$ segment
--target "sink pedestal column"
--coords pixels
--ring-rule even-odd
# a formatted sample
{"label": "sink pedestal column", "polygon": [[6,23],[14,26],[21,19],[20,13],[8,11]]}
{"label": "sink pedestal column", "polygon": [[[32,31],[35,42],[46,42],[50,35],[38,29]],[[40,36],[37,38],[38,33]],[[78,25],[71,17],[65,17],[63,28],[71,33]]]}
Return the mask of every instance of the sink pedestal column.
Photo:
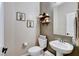
{"label": "sink pedestal column", "polygon": [[61,52],[57,51],[56,52],[56,56],[63,56],[63,54]]}

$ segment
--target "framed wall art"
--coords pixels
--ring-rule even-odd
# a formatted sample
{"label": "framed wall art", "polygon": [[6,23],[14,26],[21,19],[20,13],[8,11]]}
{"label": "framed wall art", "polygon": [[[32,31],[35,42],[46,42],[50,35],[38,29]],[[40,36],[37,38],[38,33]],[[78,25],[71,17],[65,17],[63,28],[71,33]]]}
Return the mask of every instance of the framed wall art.
{"label": "framed wall art", "polygon": [[34,26],[34,21],[32,20],[27,20],[27,28],[33,28]]}
{"label": "framed wall art", "polygon": [[16,20],[21,21],[25,21],[25,14],[26,13],[16,12]]}

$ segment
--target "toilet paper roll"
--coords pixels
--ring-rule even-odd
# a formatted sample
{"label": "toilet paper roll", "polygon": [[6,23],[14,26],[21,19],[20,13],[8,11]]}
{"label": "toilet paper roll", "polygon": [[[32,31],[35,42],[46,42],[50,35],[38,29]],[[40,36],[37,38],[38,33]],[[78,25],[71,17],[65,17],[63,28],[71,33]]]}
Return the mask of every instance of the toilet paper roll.
{"label": "toilet paper roll", "polygon": [[25,47],[29,44],[25,42],[26,43],[23,43],[24,48]]}

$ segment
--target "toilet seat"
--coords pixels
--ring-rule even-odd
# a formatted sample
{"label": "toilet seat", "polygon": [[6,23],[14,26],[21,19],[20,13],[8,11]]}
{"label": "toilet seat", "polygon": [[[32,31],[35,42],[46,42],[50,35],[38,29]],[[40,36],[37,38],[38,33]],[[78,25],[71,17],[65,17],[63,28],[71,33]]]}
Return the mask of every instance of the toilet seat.
{"label": "toilet seat", "polygon": [[38,46],[33,46],[35,47],[31,47],[29,50],[29,52],[37,52],[43,50]]}
{"label": "toilet seat", "polygon": [[38,46],[33,46],[35,47],[30,47],[32,48],[28,49],[29,54],[33,56],[37,56],[42,54],[43,52],[42,48]]}

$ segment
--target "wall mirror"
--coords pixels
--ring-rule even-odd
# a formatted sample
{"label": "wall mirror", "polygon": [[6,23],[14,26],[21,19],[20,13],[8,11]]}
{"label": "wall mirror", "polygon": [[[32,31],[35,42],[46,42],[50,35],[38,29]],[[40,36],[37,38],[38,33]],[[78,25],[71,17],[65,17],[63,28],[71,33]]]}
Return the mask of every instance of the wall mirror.
{"label": "wall mirror", "polygon": [[56,34],[62,35],[71,36],[74,40],[76,38],[77,34],[77,24],[78,26],[77,22],[77,18],[76,20],[77,16],[77,12],[78,6],[77,4],[79,3],[73,2],[65,2],[58,4],[59,5],[55,4],[54,3],[55,6],[53,8],[53,33]]}

